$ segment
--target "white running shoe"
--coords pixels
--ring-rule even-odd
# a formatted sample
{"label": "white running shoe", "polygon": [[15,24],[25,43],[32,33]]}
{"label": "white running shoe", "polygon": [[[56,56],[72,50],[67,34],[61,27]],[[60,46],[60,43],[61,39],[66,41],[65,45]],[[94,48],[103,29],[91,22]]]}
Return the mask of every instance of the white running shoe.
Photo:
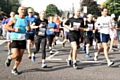
{"label": "white running shoe", "polygon": [[96,51],[94,54],[94,61],[97,61],[98,59],[98,53]]}
{"label": "white running shoe", "polygon": [[111,62],[111,61],[107,63],[109,67],[113,65],[114,63],[115,62]]}

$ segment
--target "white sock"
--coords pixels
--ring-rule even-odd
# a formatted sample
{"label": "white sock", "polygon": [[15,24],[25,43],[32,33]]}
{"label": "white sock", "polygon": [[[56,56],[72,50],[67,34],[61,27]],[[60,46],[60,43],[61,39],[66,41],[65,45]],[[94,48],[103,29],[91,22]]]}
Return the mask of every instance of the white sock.
{"label": "white sock", "polygon": [[10,56],[8,56],[8,60],[9,58],[11,60]]}
{"label": "white sock", "polygon": [[89,48],[87,46],[86,48],[86,52],[88,55],[89,52]]}
{"label": "white sock", "polygon": [[73,60],[73,64],[76,63],[76,60]]}
{"label": "white sock", "polygon": [[43,58],[42,63],[45,63],[45,60]]}
{"label": "white sock", "polygon": [[68,60],[72,60],[72,59],[69,55]]}

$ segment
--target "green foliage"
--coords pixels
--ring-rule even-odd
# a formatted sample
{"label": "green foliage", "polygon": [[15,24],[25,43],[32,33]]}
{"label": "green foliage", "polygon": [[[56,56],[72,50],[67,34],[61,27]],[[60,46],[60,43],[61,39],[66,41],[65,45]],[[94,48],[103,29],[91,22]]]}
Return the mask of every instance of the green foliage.
{"label": "green foliage", "polygon": [[53,14],[58,14],[60,17],[61,14],[57,7],[55,7],[57,6],[53,4],[49,4],[46,8],[46,17],[53,16],[55,15]]}
{"label": "green foliage", "polygon": [[19,5],[19,0],[0,0],[0,3],[1,11],[5,12],[8,16],[11,11],[17,12],[17,9],[20,4]]}
{"label": "green foliage", "polygon": [[83,0],[82,5],[82,9],[83,11],[83,6],[87,6],[87,14],[91,14],[96,16],[100,16],[101,12],[100,14],[100,9],[98,7],[97,3],[95,1],[91,0]]}
{"label": "green foliage", "polygon": [[120,14],[120,0],[106,0],[106,3],[105,4],[108,9],[108,11],[109,15],[114,14],[116,15],[116,19]]}

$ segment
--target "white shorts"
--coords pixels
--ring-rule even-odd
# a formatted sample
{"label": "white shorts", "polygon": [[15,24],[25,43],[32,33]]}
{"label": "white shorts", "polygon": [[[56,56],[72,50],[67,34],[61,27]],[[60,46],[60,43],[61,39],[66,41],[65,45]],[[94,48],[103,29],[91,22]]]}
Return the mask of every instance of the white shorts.
{"label": "white shorts", "polygon": [[7,31],[6,39],[8,43],[10,40],[11,42],[10,37],[10,32]]}
{"label": "white shorts", "polygon": [[114,39],[115,37],[115,35],[114,30],[110,30],[110,39]]}

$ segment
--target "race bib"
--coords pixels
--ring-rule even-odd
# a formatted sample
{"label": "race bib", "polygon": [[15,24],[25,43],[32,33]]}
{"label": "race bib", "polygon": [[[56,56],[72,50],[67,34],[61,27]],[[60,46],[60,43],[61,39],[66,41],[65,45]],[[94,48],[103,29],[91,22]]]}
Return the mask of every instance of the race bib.
{"label": "race bib", "polygon": [[88,28],[89,30],[93,30],[93,24],[88,24]]}
{"label": "race bib", "polygon": [[109,23],[103,23],[102,26],[104,28],[108,28],[109,27]]}
{"label": "race bib", "polygon": [[74,22],[73,25],[74,30],[77,31],[80,29],[76,28],[79,26],[80,28],[80,23]]}
{"label": "race bib", "polygon": [[16,40],[25,40],[26,39],[25,36],[27,34],[18,34],[18,39]]}
{"label": "race bib", "polygon": [[38,34],[38,35],[43,36],[45,36],[46,30],[46,28],[40,28]]}
{"label": "race bib", "polygon": [[55,29],[50,29],[50,34],[53,34],[55,32],[53,30]]}

